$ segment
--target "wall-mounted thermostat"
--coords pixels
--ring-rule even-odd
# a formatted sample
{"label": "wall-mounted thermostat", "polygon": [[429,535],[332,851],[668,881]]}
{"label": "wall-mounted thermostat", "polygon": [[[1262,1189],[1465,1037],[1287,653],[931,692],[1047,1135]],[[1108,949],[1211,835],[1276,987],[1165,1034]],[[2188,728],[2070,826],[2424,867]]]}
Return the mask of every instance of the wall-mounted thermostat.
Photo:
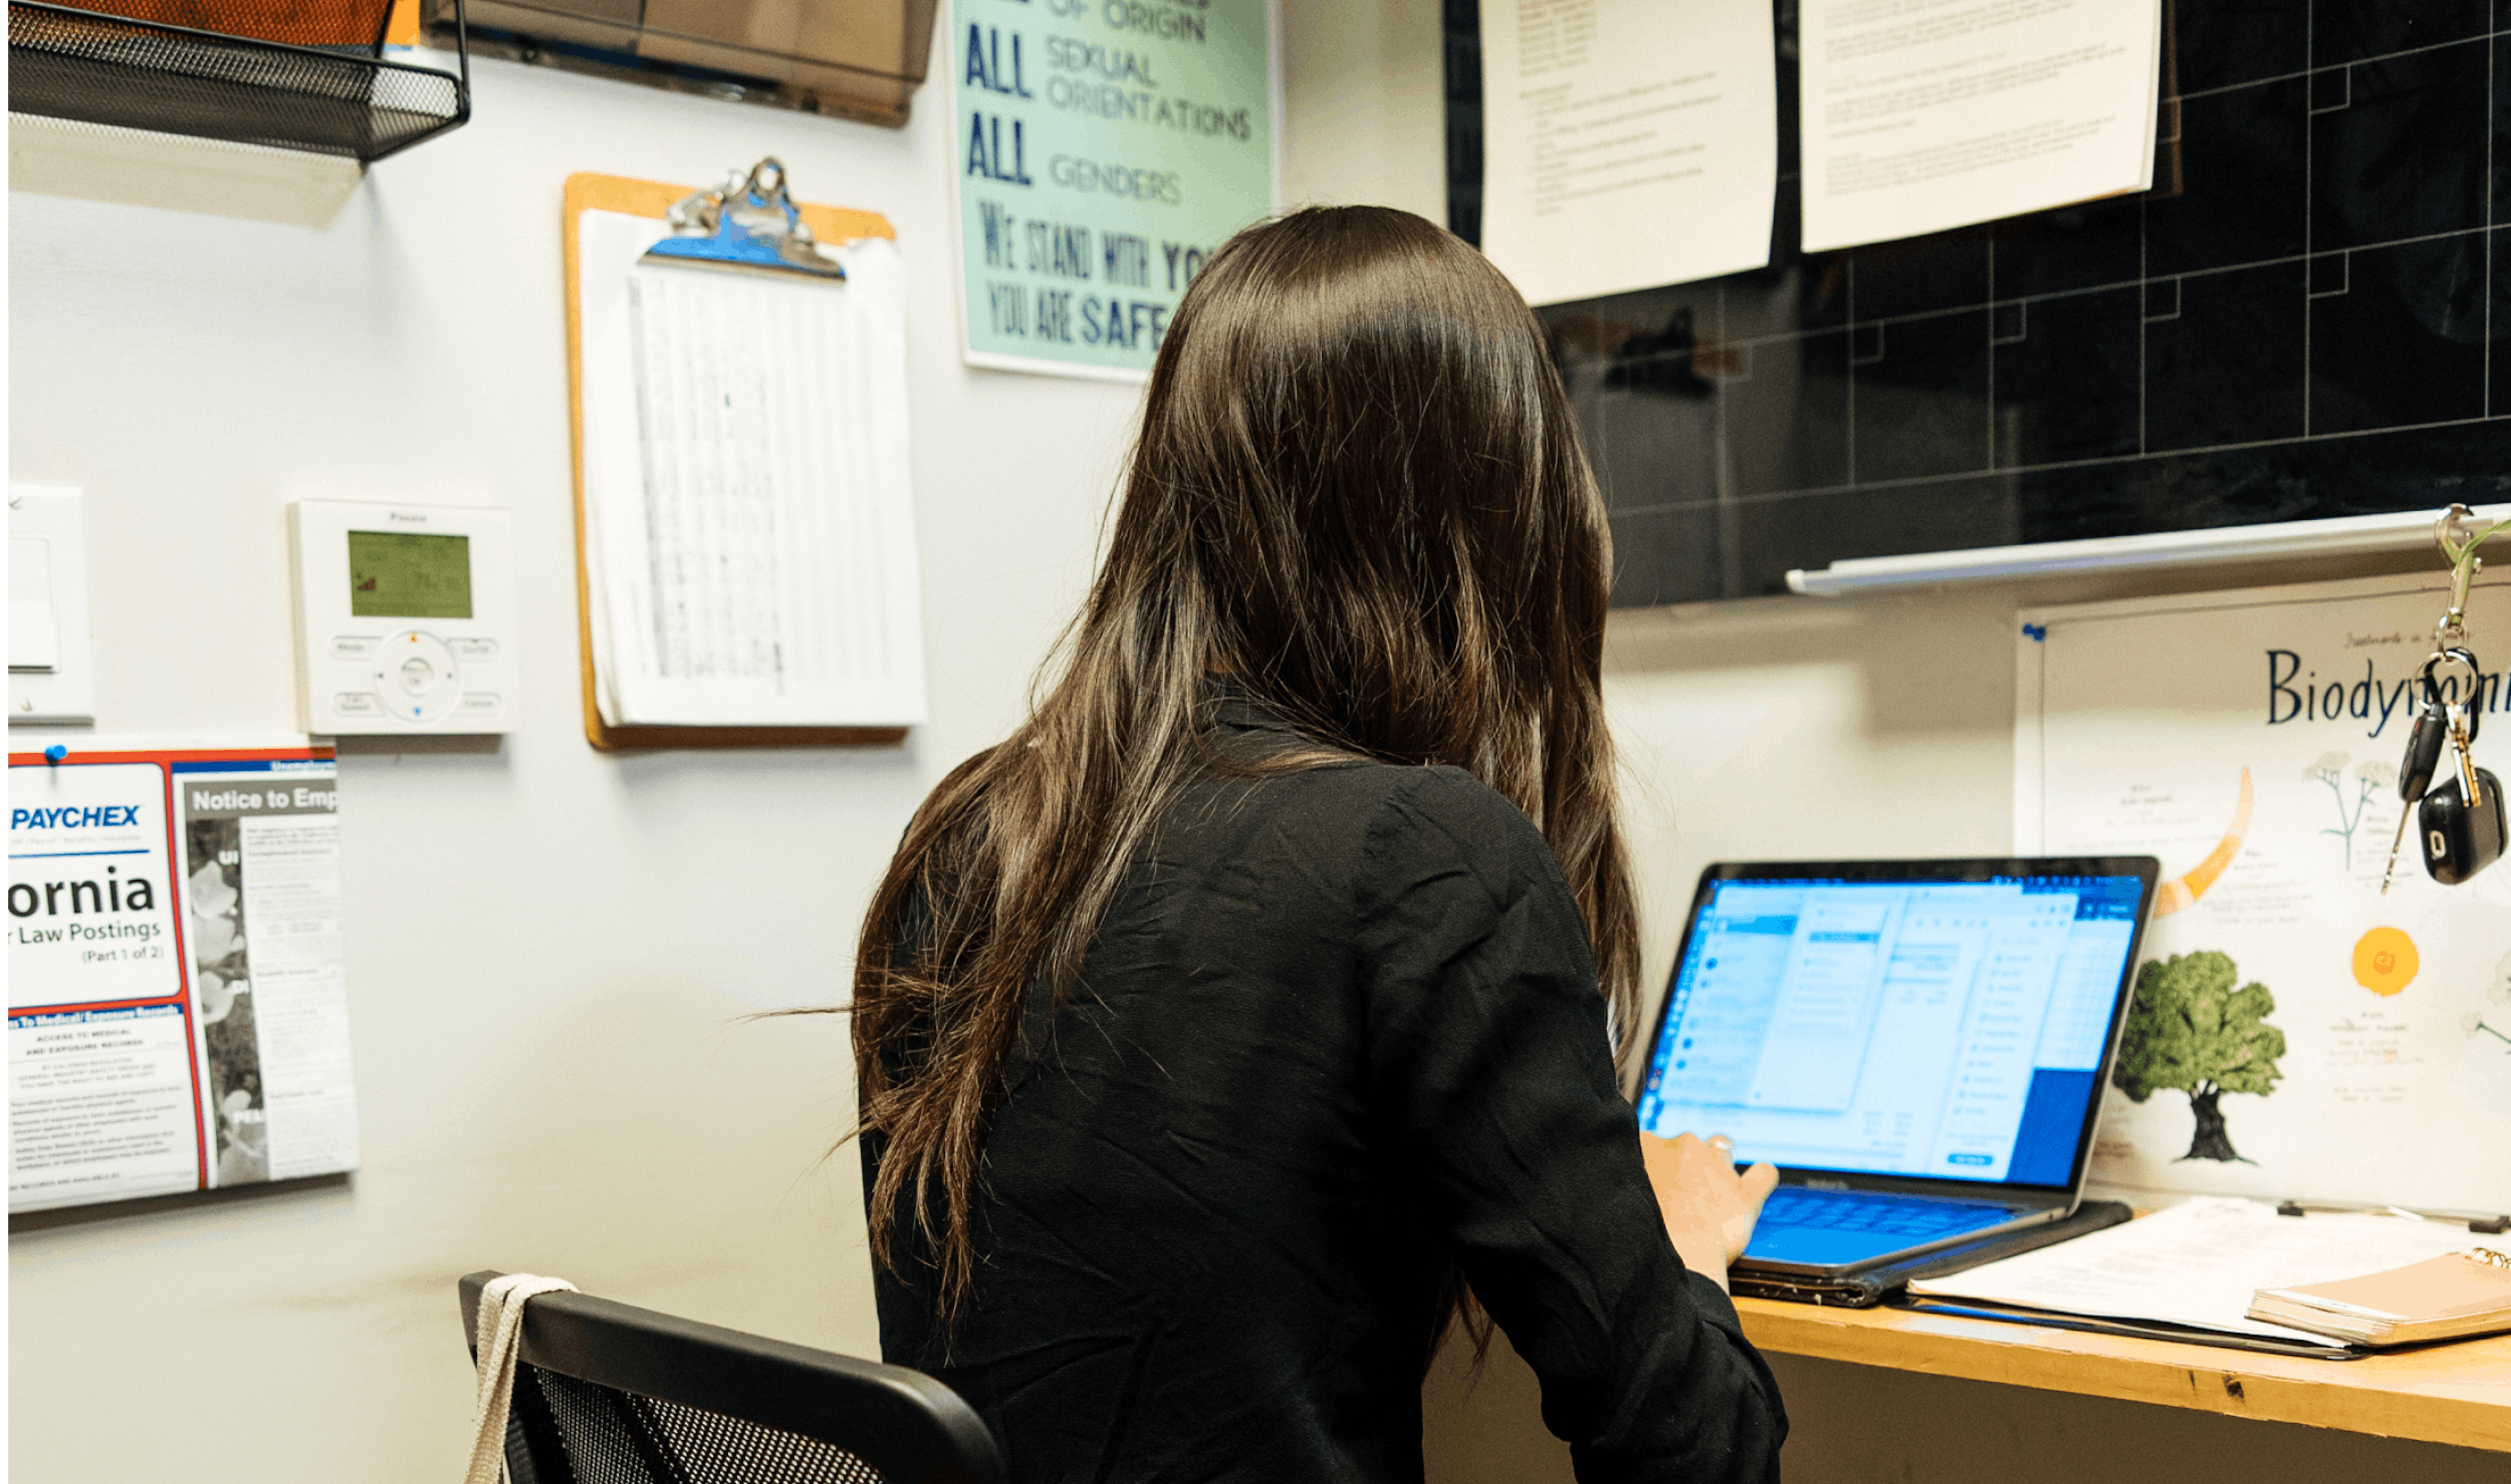
{"label": "wall-mounted thermostat", "polygon": [[294,581],[299,708],[303,730],[315,734],[502,733],[514,730],[519,716],[514,569],[510,516],[503,510],[308,500],[289,507],[290,561]]}

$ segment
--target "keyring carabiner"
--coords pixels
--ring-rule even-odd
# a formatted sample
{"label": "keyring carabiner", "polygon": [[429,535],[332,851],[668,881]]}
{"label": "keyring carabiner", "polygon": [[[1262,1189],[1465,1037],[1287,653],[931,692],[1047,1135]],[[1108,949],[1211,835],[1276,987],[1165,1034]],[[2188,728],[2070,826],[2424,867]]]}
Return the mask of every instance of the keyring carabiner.
{"label": "keyring carabiner", "polygon": [[[2464,647],[2453,646],[2440,651],[2427,658],[2417,673],[2424,704],[2450,711],[2464,710],[2469,742],[2475,741],[2481,729],[2483,677],[2475,656]],[[2464,698],[2456,702],[2446,701],[2434,672],[2437,666],[2453,664],[2467,669],[2468,682]]]}

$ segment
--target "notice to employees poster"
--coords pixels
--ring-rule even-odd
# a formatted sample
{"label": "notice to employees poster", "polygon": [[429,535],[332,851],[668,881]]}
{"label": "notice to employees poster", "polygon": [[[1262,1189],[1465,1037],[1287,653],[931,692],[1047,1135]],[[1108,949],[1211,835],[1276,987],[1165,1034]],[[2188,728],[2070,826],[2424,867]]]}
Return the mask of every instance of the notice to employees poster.
{"label": "notice to employees poster", "polygon": [[[2118,1063],[2106,1094],[2093,1175],[2130,1186],[2490,1211],[2511,1209],[2511,861],[2453,888],[2430,880],[2411,832],[2389,893],[2379,887],[2403,810],[2395,780],[2447,584],[2397,578],[2053,608],[2023,614],[2019,646],[2016,847],[2026,854],[2145,852],[2161,857],[2162,879]],[[2511,582],[2480,578],[2469,608],[2470,645],[2484,663],[2476,760],[2511,778],[2511,698],[2501,662],[2511,655]]]}
{"label": "notice to employees poster", "polygon": [[357,1140],[341,957],[335,765],[330,747],[290,742],[182,746],[79,739],[58,761],[37,752],[11,752],[8,986],[11,1211],[24,1211],[324,1174],[355,1167]]}
{"label": "notice to employees poster", "polygon": [[963,354],[971,365],[1113,380],[1144,378],[1179,296],[1201,264],[1230,235],[1271,213],[1278,194],[1270,6],[1266,0],[953,0],[950,10],[950,60],[957,131],[953,166],[961,219]]}

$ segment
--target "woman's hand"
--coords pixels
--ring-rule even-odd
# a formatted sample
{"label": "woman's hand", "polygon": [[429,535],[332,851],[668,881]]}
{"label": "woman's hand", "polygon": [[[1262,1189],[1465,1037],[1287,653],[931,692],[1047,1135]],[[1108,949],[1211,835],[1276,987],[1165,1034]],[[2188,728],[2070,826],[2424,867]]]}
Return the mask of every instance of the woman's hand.
{"label": "woman's hand", "polygon": [[1686,1267],[1708,1275],[1725,1290],[1727,1265],[1742,1255],[1766,1197],[1779,1181],[1776,1169],[1768,1163],[1757,1163],[1739,1177],[1733,1170],[1731,1144],[1721,1138],[1714,1145],[1685,1132],[1668,1141],[1642,1131],[1642,1159],[1673,1244]]}

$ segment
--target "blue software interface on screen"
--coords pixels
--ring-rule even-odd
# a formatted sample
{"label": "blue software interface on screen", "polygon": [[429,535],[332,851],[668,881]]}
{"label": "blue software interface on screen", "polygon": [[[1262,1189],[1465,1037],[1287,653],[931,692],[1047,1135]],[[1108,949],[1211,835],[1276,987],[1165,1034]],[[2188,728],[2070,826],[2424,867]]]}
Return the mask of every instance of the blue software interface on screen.
{"label": "blue software interface on screen", "polygon": [[2135,937],[2142,884],[2135,877],[2043,877],[1966,882],[1731,881],[1714,884],[1678,967],[1639,1111],[1642,1126],[1660,1134],[1723,1132],[1735,1139],[1737,1159],[1814,1168],[2061,1186],[2069,1182],[2076,1142],[2096,1086],[2123,970]]}

